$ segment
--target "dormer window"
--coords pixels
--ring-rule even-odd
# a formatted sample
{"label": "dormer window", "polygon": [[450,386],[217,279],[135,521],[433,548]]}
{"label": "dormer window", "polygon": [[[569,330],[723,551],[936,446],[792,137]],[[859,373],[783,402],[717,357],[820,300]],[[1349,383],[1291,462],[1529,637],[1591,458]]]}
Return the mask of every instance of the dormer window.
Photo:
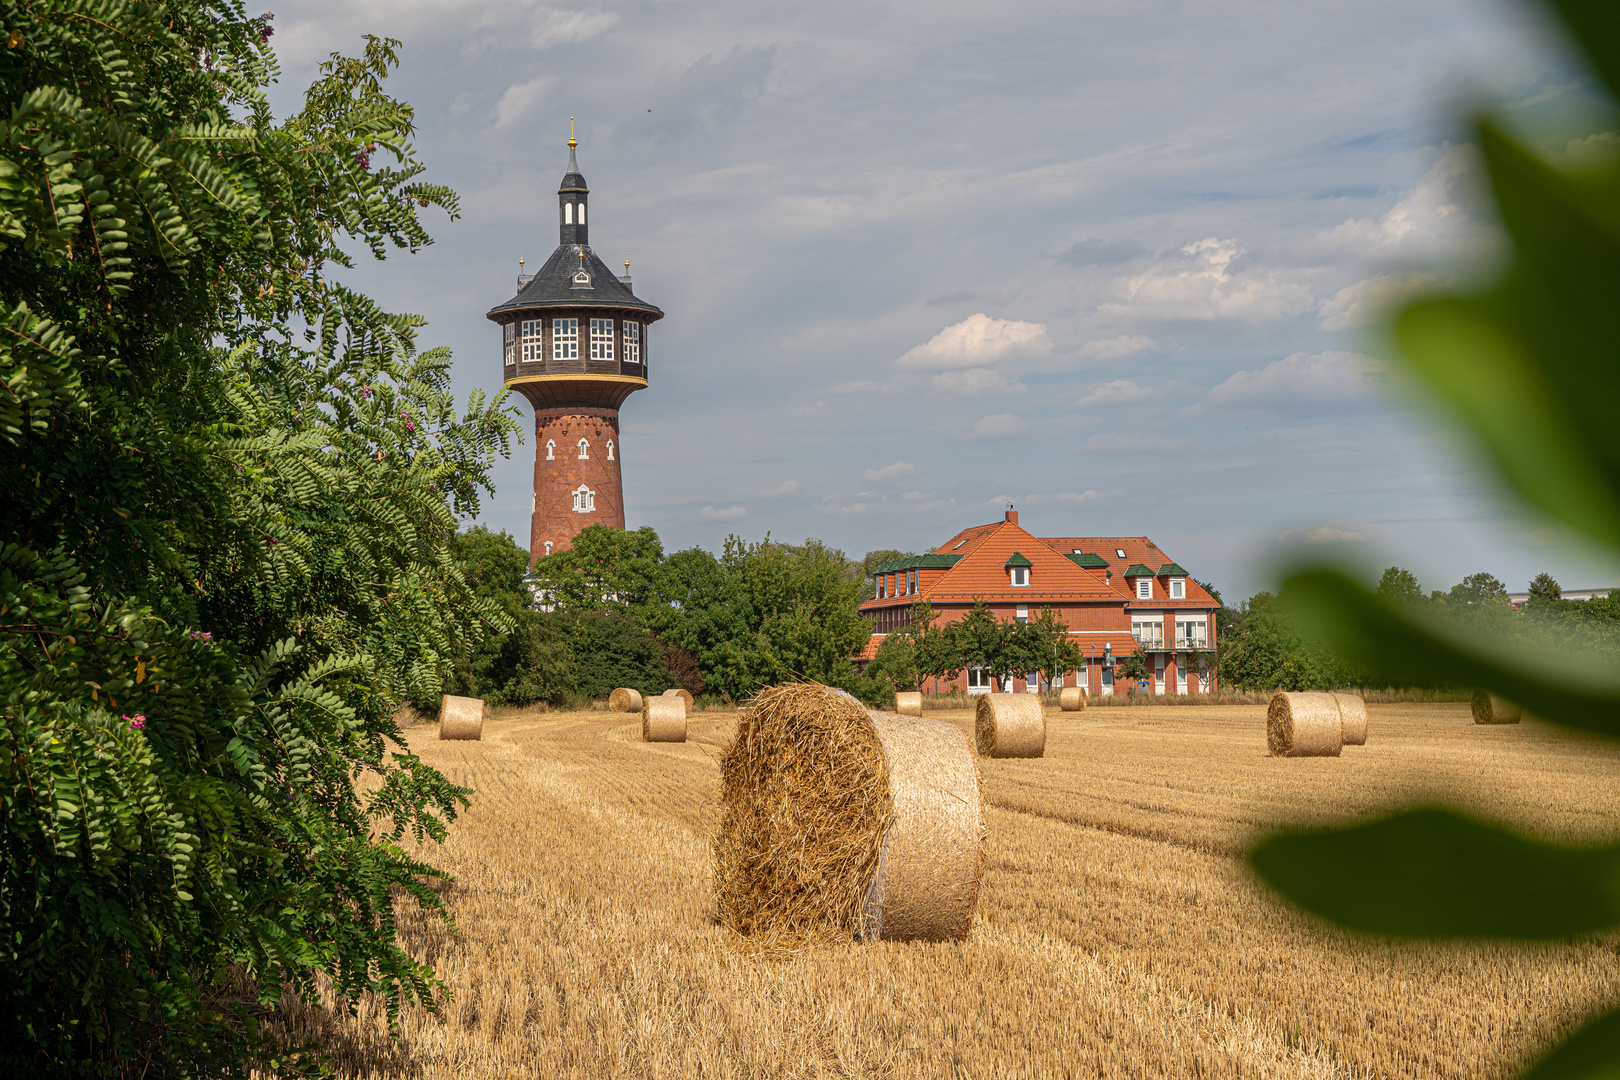
{"label": "dormer window", "polygon": [[1032,569],[1032,563],[1018,552],[1013,552],[1003,566],[1009,571],[1010,580],[1012,587],[1028,587],[1030,570]]}
{"label": "dormer window", "polygon": [[1152,578],[1146,577],[1136,579],[1136,599],[1152,599]]}
{"label": "dormer window", "polygon": [[1027,568],[1023,567],[1011,567],[1012,585],[1016,587],[1026,587],[1028,584],[1028,573]]}
{"label": "dormer window", "polygon": [[587,439],[581,438],[578,443],[578,458],[581,460],[589,460],[589,455],[588,451],[589,444]]}
{"label": "dormer window", "polygon": [[589,286],[591,281],[590,276],[586,271],[581,270],[573,276],[573,282],[575,286]]}
{"label": "dormer window", "polygon": [[1179,578],[1171,578],[1168,583],[1170,598],[1178,600],[1186,598],[1185,579]]}

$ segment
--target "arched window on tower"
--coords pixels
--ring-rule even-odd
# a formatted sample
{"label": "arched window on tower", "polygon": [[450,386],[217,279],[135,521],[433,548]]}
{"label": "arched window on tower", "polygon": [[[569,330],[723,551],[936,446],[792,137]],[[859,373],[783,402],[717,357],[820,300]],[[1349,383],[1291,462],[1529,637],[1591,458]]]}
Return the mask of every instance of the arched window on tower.
{"label": "arched window on tower", "polygon": [[553,541],[546,541],[544,544],[545,555],[549,556],[552,552],[553,546]]}
{"label": "arched window on tower", "polygon": [[578,224],[582,226],[586,225],[586,205],[583,201],[578,204]]}
{"label": "arched window on tower", "polygon": [[573,204],[570,202],[565,202],[563,207],[564,211],[564,224],[570,225],[573,224]]}
{"label": "arched window on tower", "polygon": [[546,443],[546,460],[554,460],[555,441],[548,439]]}
{"label": "arched window on tower", "polygon": [[614,453],[615,447],[614,440],[610,439],[606,442],[607,452],[607,456],[608,460],[614,460]]}
{"label": "arched window on tower", "polygon": [[573,493],[573,511],[583,513],[594,512],[594,492],[582,483]]}
{"label": "arched window on tower", "polygon": [[578,443],[579,452],[578,456],[580,460],[585,460],[589,459],[589,443],[585,438],[581,438]]}

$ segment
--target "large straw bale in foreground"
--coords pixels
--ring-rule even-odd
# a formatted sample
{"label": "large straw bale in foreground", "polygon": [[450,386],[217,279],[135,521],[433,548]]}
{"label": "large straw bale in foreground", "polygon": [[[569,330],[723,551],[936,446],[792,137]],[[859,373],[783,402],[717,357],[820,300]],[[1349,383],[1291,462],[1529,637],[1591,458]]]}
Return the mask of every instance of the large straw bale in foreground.
{"label": "large straw bale in foreground", "polygon": [[642,708],[642,696],[637,689],[620,687],[614,690],[610,695],[608,702],[610,710],[629,713],[634,712],[640,712]]}
{"label": "large straw bale in foreground", "polygon": [[849,696],[815,684],[790,684],[766,689],[739,721],[735,740],[722,759],[722,819],[715,845],[716,892],[721,923],[766,945],[785,937],[818,940],[961,940],[969,930],[981,872],[983,829],[976,760],[966,737],[954,724],[867,710]]}
{"label": "large straw bale in foreground", "polygon": [[895,696],[895,712],[901,715],[917,717],[922,716],[922,694],[918,692],[897,692]]}
{"label": "large straw bale in foreground", "polygon": [[979,695],[976,707],[975,725],[978,751],[982,756],[1002,758],[1034,758],[1043,756],[1046,734],[1044,711],[1037,695],[1001,693]]}
{"label": "large straw bale in foreground", "polygon": [[1061,688],[1059,702],[1061,711],[1068,712],[1075,712],[1084,711],[1086,704],[1085,696],[1080,686]]}
{"label": "large straw bale in foreground", "polygon": [[643,738],[645,742],[685,742],[687,738],[687,718],[685,702],[680,698],[672,695],[646,696],[642,706]]}
{"label": "large straw bale in foreground", "polygon": [[682,700],[687,711],[690,711],[694,705],[694,697],[691,692],[683,688],[672,688],[664,691],[662,696],[669,697],[677,697]]}
{"label": "large straw bale in foreground", "polygon": [[480,740],[486,703],[481,699],[449,695],[444,695],[442,699],[439,733],[440,740]]}
{"label": "large straw bale in foreground", "polygon": [[1270,703],[1267,715],[1267,740],[1271,755],[1292,757],[1313,756],[1339,756],[1343,741],[1343,724],[1338,703],[1331,693],[1278,692]]}
{"label": "large straw bale in foreground", "polygon": [[1474,694],[1472,701],[1472,712],[1476,724],[1517,724],[1522,718],[1522,710],[1515,704],[1485,691],[1479,691]]}
{"label": "large straw bale in foreground", "polygon": [[1343,745],[1364,745],[1367,739],[1368,719],[1365,701],[1360,695],[1353,694],[1333,693],[1339,708],[1341,721],[1341,739]]}

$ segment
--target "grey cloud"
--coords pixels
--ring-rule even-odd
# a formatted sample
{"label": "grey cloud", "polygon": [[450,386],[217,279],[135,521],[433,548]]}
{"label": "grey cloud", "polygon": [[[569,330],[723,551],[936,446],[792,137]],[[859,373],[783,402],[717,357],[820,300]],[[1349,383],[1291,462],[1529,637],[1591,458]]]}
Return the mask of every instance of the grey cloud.
{"label": "grey cloud", "polygon": [[1080,267],[1095,266],[1116,266],[1148,254],[1148,249],[1137,241],[1128,239],[1105,240],[1093,237],[1082,239],[1055,256],[1056,261],[1065,265]]}

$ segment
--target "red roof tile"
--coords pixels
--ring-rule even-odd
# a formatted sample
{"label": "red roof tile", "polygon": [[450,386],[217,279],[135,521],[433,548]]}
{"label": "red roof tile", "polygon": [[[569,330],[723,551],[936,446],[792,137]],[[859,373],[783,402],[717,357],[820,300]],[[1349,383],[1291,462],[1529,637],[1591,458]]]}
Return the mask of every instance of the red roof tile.
{"label": "red roof tile", "polygon": [[[1133,564],[1140,563],[1156,568],[1175,561],[1146,536],[1128,537],[1060,537],[1042,538],[1052,549],[1065,555],[1074,552],[1094,554],[1107,561],[1116,581],[1122,581],[1124,571]],[[1191,606],[1214,606],[1215,602],[1208,592],[1189,575],[1186,580],[1186,600],[1171,600],[1157,595],[1151,603],[1156,607]],[[1116,554],[1122,549],[1124,556]]]}

